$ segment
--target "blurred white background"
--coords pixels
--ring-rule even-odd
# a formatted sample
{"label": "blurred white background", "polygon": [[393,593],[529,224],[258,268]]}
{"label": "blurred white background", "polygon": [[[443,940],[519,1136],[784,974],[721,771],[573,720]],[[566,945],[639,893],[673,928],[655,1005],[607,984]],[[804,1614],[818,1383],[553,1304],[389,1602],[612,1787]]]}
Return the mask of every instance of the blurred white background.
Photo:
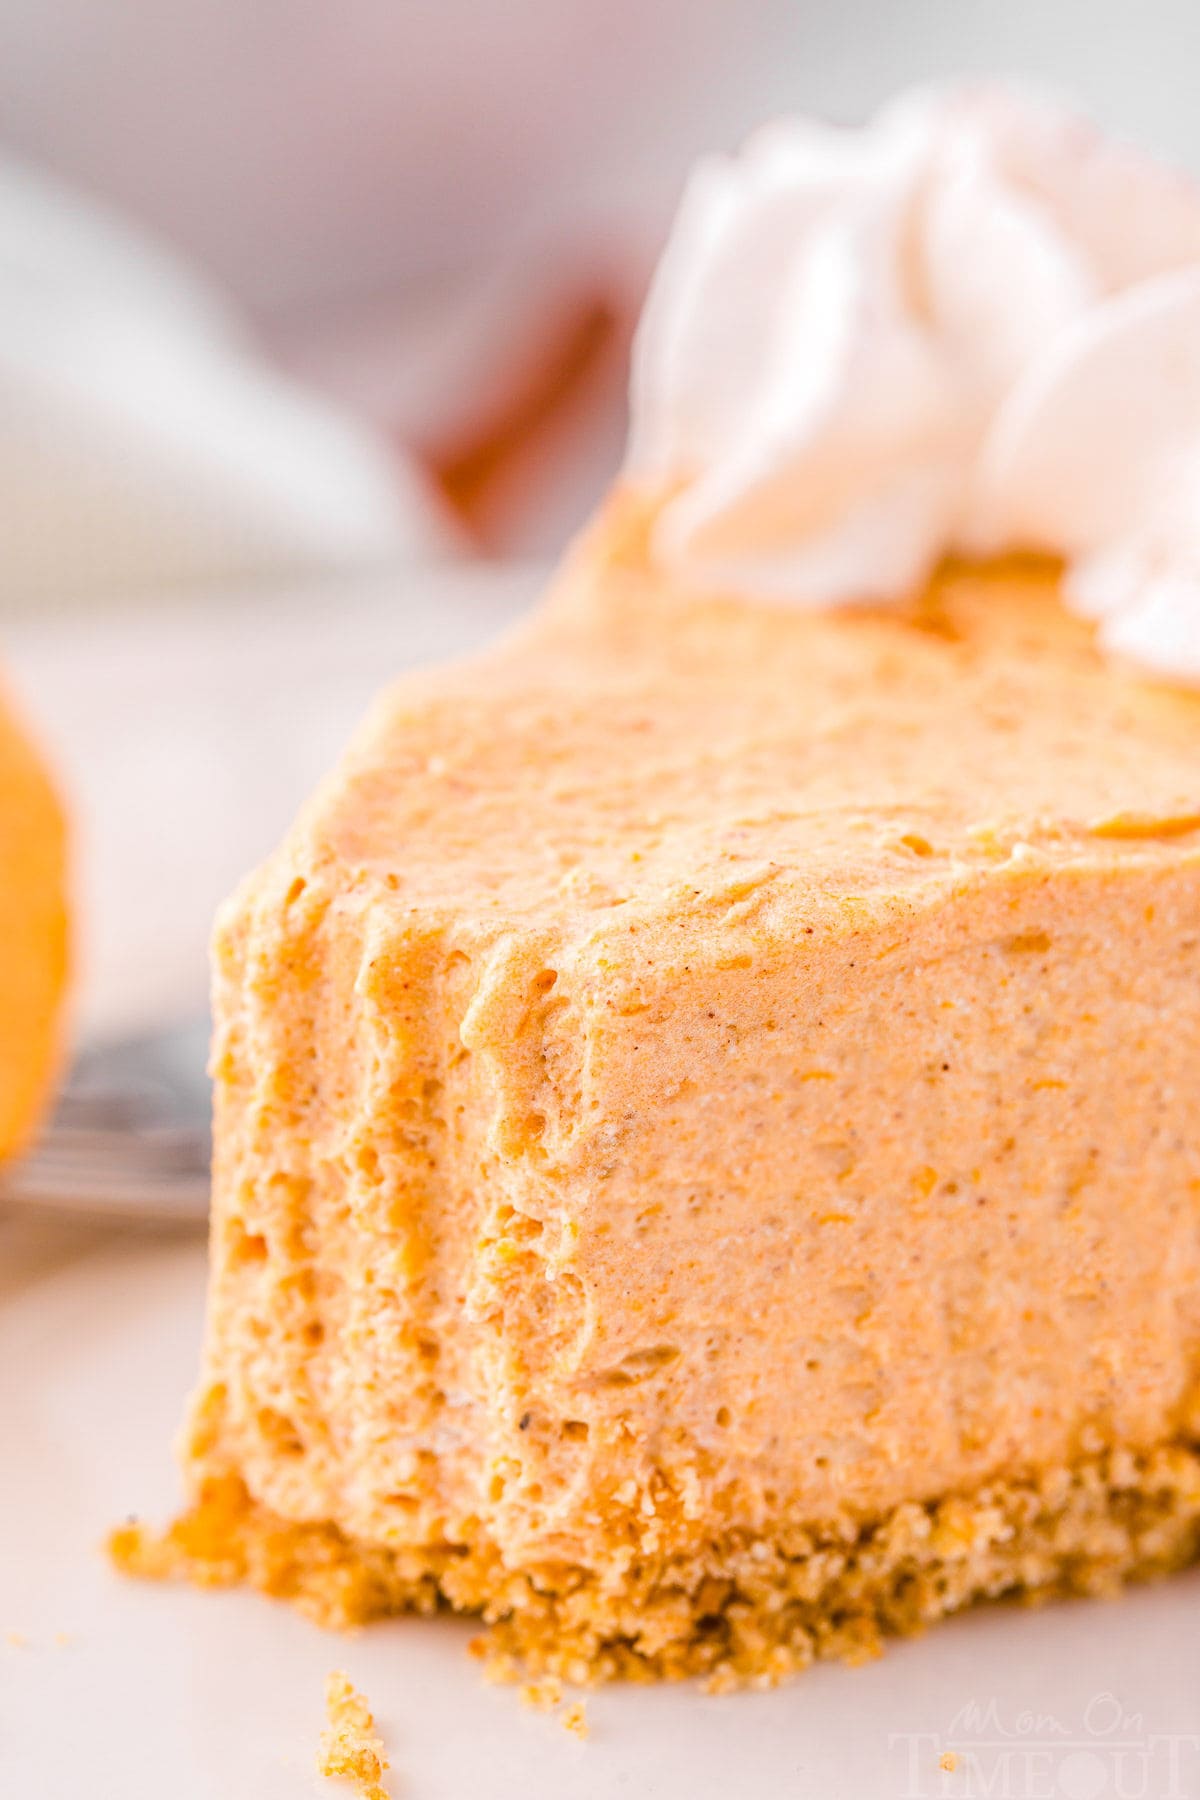
{"label": "blurred white background", "polygon": [[1187,0],[362,0],[4,0],[0,8],[0,129],[9,145],[124,206],[196,256],[263,318],[274,319],[482,263],[509,252],[516,237],[576,230],[644,205],[656,226],[698,151],[733,144],[767,114],[796,107],[856,120],[899,85],[964,70],[1041,75],[1071,88],[1104,119],[1192,160],[1200,159],[1200,118],[1195,93],[1200,11]]}
{"label": "blurred white background", "polygon": [[620,455],[623,353],[630,323],[687,166],[700,150],[733,145],[767,114],[799,108],[856,120],[900,85],[966,70],[1033,75],[1067,87],[1106,123],[1200,165],[1194,71],[1200,64],[1200,11],[1191,0],[604,0],[131,0],[0,0],[0,144],[102,198],[188,256],[242,311],[270,353],[420,457],[468,514],[474,540],[492,552],[552,551],[584,514]]}

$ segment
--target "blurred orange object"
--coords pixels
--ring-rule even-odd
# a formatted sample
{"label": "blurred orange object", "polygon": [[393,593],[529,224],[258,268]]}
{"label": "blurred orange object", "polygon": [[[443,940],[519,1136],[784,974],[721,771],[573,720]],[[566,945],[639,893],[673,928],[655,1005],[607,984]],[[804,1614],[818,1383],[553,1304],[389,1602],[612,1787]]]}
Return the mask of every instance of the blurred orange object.
{"label": "blurred orange object", "polygon": [[527,491],[537,487],[571,438],[592,428],[592,417],[613,389],[623,395],[634,310],[620,296],[597,289],[561,297],[555,316],[545,321],[538,340],[516,353],[483,409],[444,440],[425,446],[425,460],[438,488],[482,550],[504,549],[508,517],[519,508]]}
{"label": "blurred orange object", "polygon": [[292,376],[375,428],[403,458],[421,465],[469,545],[488,558],[550,557],[581,526],[610,484],[623,456],[629,348],[651,261],[649,234],[598,228],[586,235],[523,245],[494,267],[461,270],[419,291],[381,296],[368,306],[325,311],[270,334],[267,348]]}
{"label": "blurred orange object", "polygon": [[49,1095],[61,1038],[61,1006],[67,971],[67,910],[65,886],[65,823],[58,799],[40,758],[4,696],[0,692],[0,1159],[20,1148],[34,1129]]}

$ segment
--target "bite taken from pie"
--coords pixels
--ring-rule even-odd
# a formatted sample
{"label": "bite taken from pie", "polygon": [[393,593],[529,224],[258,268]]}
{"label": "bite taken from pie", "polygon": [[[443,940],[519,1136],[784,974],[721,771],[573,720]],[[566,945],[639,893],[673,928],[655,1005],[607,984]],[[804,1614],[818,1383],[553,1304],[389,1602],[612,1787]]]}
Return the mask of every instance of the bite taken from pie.
{"label": "bite taken from pie", "polygon": [[131,1565],[253,1582],[334,1625],[438,1603],[483,1615],[493,1659],[575,1679],[702,1674],[715,1684],[777,1680],[822,1654],[856,1655],[981,1597],[1102,1591],[1183,1565],[1200,1551],[1200,535],[1200,199],[1186,184],[1047,101],[992,87],[916,95],[855,134],[789,121],[694,178],[639,334],[627,470],[533,617],[496,649],[391,688],[283,844],[223,911],[215,944],[217,1144],[207,1345],[184,1451],[192,1507],[163,1542],[126,1535],[117,1548]]}

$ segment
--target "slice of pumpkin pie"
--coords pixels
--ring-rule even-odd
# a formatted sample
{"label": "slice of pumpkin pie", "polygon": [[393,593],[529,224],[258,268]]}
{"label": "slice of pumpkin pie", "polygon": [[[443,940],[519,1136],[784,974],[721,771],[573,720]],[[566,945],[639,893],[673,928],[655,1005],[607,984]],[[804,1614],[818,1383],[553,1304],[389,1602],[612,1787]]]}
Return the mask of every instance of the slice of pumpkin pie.
{"label": "slice of pumpkin pie", "polygon": [[1200,455],[1200,203],[1190,190],[1050,104],[991,88],[918,97],[856,135],[788,124],[696,177],[642,325],[627,476],[529,623],[474,663],[408,678],[387,693],[282,847],[225,909],[216,942],[217,1153],[208,1344],[185,1455],[195,1506],[159,1552],[213,1579],[246,1578],[334,1624],[443,1600],[489,1621],[493,1653],[579,1680],[622,1673],[770,1681],[830,1651],[852,1655],[984,1595],[1106,1590],[1184,1564],[1200,1546],[1200,538],[1186,503]]}

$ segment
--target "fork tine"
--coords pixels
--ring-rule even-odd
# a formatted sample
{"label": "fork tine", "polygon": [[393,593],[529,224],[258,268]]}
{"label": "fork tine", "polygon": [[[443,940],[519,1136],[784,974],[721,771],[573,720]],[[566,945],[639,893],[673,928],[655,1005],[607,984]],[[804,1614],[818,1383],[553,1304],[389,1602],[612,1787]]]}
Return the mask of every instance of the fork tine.
{"label": "fork tine", "polygon": [[23,1207],[42,1207],[85,1217],[142,1218],[186,1224],[201,1223],[207,1216],[209,1189],[207,1179],[196,1175],[165,1178],[161,1175],[131,1174],[127,1171],[107,1177],[94,1172],[82,1179],[62,1179],[33,1167],[10,1172],[0,1188],[2,1202]]}
{"label": "fork tine", "polygon": [[177,1170],[207,1173],[210,1159],[208,1142],[185,1133],[175,1134],[168,1139],[156,1141],[129,1134],[91,1134],[84,1139],[70,1140],[54,1136],[43,1141],[26,1159],[27,1166],[84,1171],[96,1165],[137,1169]]}

